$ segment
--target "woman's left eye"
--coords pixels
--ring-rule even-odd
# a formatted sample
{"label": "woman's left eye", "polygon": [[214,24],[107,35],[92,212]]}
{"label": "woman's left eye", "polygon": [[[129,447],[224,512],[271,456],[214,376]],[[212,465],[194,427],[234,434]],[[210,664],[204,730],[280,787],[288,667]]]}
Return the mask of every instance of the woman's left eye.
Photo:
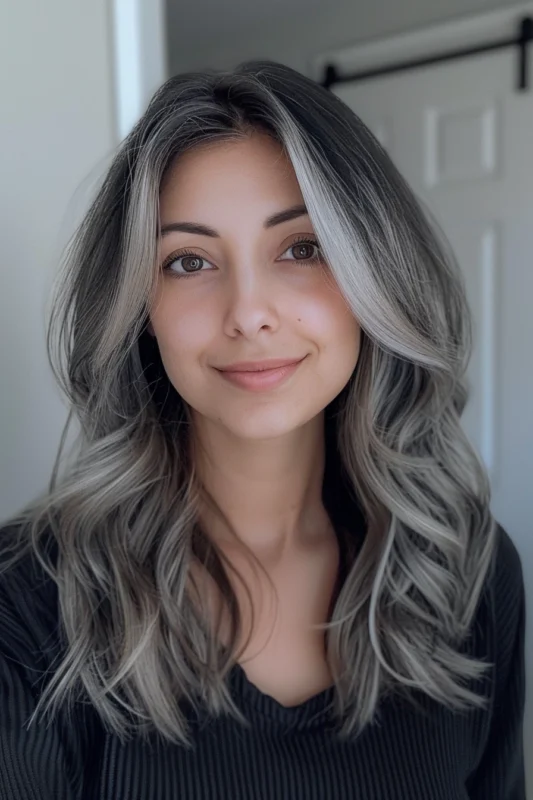
{"label": "woman's left eye", "polygon": [[[322,263],[324,259],[321,252],[320,247],[317,241],[312,239],[302,239],[292,243],[282,255],[282,258],[287,253],[294,251],[296,257],[287,259],[308,264],[309,263]],[[313,254],[313,249],[316,252]]]}

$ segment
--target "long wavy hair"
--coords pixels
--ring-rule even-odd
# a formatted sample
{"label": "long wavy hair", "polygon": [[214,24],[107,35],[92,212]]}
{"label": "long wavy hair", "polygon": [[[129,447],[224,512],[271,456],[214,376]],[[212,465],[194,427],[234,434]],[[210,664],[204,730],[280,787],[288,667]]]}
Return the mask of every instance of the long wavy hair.
{"label": "long wavy hair", "polygon": [[[459,422],[469,394],[466,372],[472,345],[472,323],[462,275],[446,240],[371,132],[348,106],[319,84],[280,63],[258,60],[241,63],[234,71],[197,70],[170,78],[155,94],[139,122],[121,144],[85,218],[65,249],[47,332],[48,355],[55,376],[69,403],[69,413],[48,489],[10,520],[3,537],[12,563],[25,552],[33,552],[56,584],[65,651],[33,714],[53,712],[80,687],[105,723],[120,737],[155,731],[171,741],[190,746],[189,728],[180,700],[205,703],[212,713],[228,712],[247,724],[232,698],[226,678],[236,657],[242,617],[223,556],[199,523],[199,499],[206,496],[189,453],[191,421],[187,406],[167,378],[155,340],[146,330],[158,274],[159,194],[162,179],[175,157],[201,143],[235,139],[259,130],[275,138],[290,158],[323,254],[363,333],[358,364],[346,387],[324,411],[327,454],[323,493],[335,520],[341,512],[347,534],[343,578],[324,629],[340,737],[359,733],[373,718],[384,694],[417,690],[455,710],[485,704],[472,687],[488,665],[468,656],[462,647],[480,600],[494,550],[497,523],[489,510],[490,486],[485,468]],[[231,637],[224,648],[190,588],[192,558],[199,558],[214,578],[231,616]],[[77,451],[61,476],[58,471],[67,429],[74,418],[79,424]]]}

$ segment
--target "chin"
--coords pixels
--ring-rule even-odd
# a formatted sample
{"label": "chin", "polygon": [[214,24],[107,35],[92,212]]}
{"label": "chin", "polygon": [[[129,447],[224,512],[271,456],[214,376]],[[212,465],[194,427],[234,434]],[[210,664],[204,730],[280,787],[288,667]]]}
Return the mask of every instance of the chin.
{"label": "chin", "polygon": [[284,414],[282,409],[266,409],[262,408],[255,413],[244,413],[239,416],[232,416],[226,419],[222,416],[218,418],[218,423],[223,425],[237,438],[249,440],[263,440],[272,439],[287,435],[306,424],[310,419],[301,413],[297,414],[291,413]]}

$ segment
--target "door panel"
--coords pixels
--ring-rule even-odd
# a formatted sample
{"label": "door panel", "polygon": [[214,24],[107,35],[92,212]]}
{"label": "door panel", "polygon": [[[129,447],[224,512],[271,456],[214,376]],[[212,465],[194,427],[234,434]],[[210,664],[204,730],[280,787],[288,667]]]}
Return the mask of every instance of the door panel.
{"label": "door panel", "polygon": [[533,155],[533,93],[516,91],[516,52],[510,50],[336,87],[333,91],[354,109],[381,141],[426,208],[430,210],[451,243],[463,271],[474,318],[474,347],[468,375],[472,391],[462,423],[489,470],[493,489],[493,512],[515,537],[531,550],[530,496],[533,473],[533,354],[533,315],[529,309],[533,298]]}

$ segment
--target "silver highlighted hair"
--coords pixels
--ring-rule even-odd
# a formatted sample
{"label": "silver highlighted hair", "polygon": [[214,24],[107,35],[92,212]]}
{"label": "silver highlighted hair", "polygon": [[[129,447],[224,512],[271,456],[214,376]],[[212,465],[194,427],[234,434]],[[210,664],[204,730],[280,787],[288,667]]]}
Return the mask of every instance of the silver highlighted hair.
{"label": "silver highlighted hair", "polygon": [[[483,675],[486,666],[460,652],[479,602],[493,553],[497,524],[489,510],[490,488],[486,472],[459,422],[469,394],[465,374],[472,346],[471,318],[461,273],[444,239],[375,138],[353,112],[333,94],[292,69],[272,61],[250,61],[231,72],[192,72],[172,77],[156,92],[140,122],[122,143],[88,213],[66,249],[49,326],[47,346],[54,373],[67,398],[73,417],[80,427],[76,457],[60,477],[59,467],[64,435],[49,488],[11,520],[19,555],[31,550],[57,583],[66,650],[34,713],[53,712],[81,688],[107,725],[120,736],[155,731],[171,741],[189,745],[188,726],[177,699],[205,703],[214,714],[225,710],[245,722],[233,702],[225,680],[234,658],[242,621],[222,557],[198,524],[198,500],[202,492],[188,448],[190,421],[187,408],[167,379],[155,342],[145,329],[157,277],[158,200],[161,181],[171,162],[188,148],[263,131],[279,140],[291,160],[320,245],[334,277],[362,328],[359,362],[347,386],[326,411],[329,480],[346,512],[348,542],[346,572],[325,628],[328,658],[335,681],[335,707],[342,737],[359,733],[375,716],[380,700],[388,691],[417,689],[455,710],[484,704],[468,683]],[[202,558],[226,599],[232,622],[232,643],[224,652],[188,591],[192,555]],[[48,536],[57,548],[57,562],[49,558]]]}

